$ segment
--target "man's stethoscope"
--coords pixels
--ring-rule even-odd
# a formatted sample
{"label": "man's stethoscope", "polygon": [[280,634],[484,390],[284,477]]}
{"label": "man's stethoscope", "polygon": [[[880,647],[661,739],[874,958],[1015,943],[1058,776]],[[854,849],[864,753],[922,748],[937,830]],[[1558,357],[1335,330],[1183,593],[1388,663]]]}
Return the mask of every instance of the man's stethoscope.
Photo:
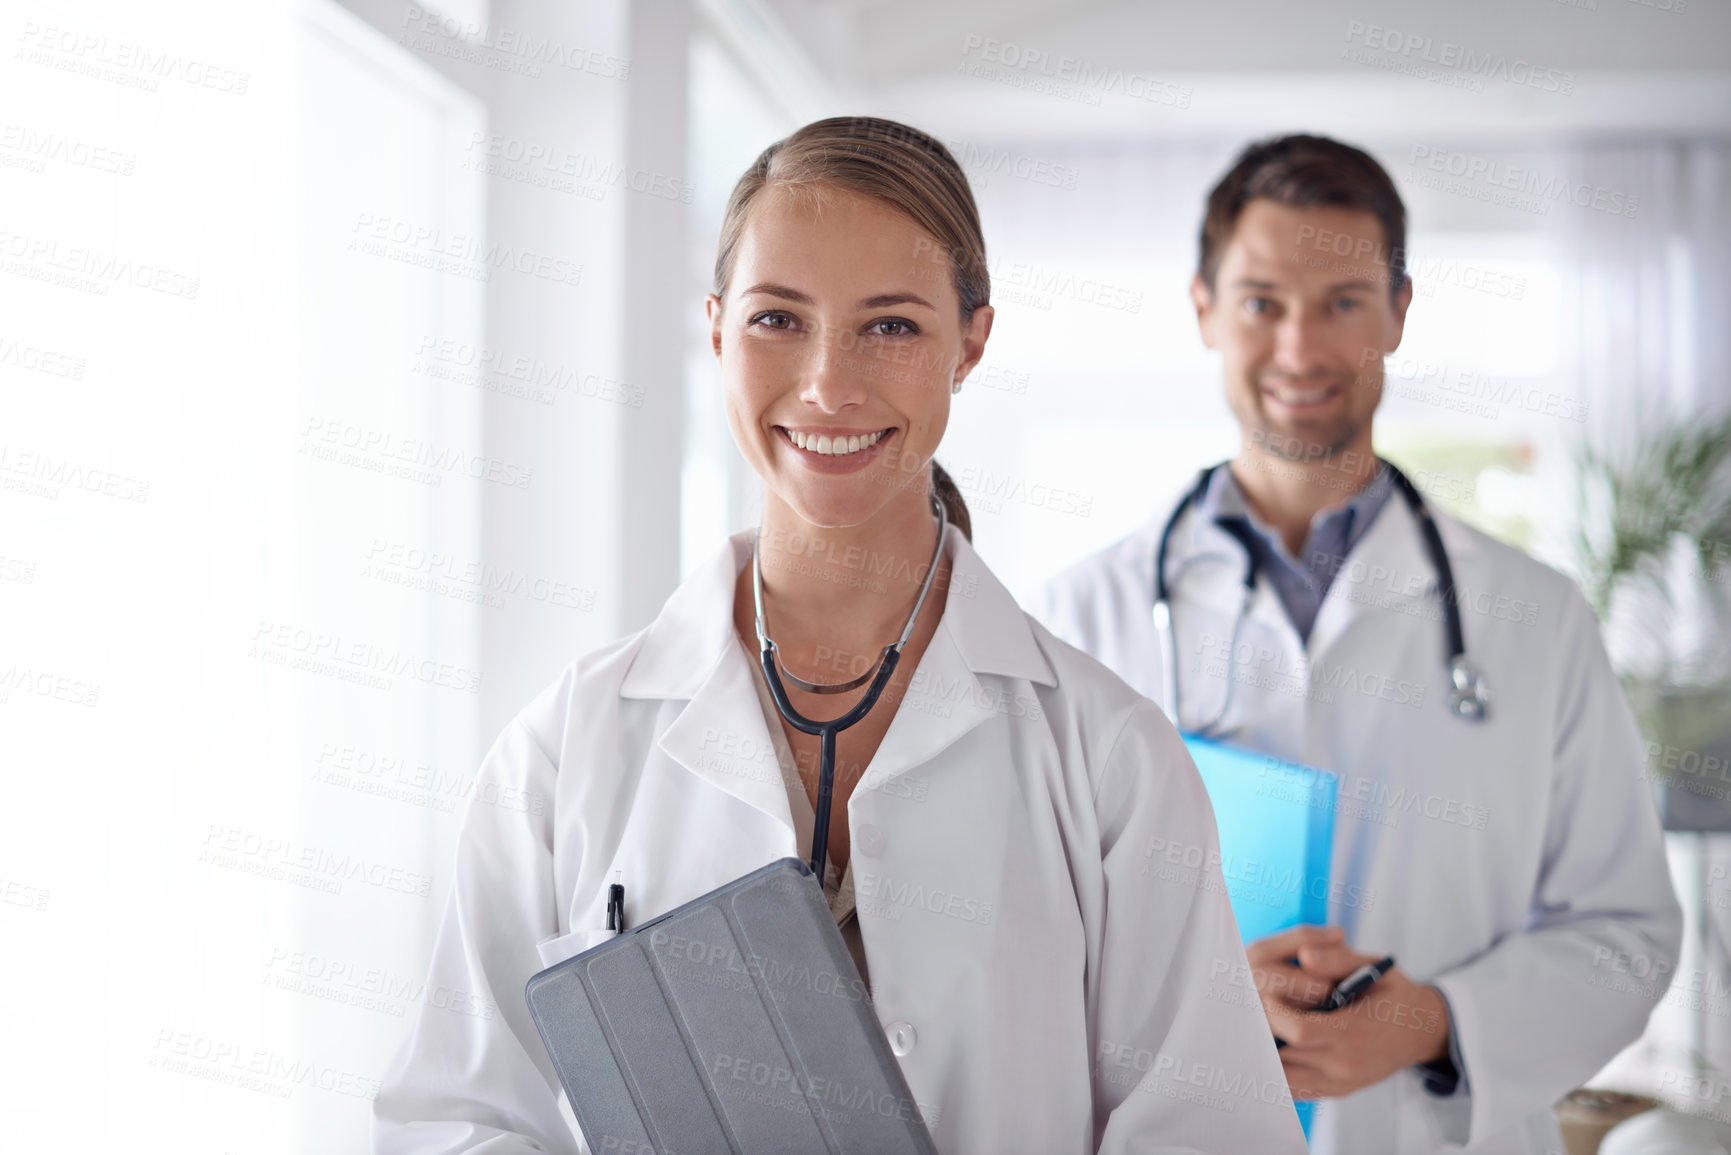
{"label": "man's stethoscope", "polygon": [[[1466,657],[1457,592],[1450,562],[1434,519],[1416,486],[1394,464],[1383,462],[1419,523],[1428,557],[1435,571],[1441,602],[1451,684],[1449,702],[1451,711],[1464,719],[1482,723],[1487,717],[1489,697],[1484,677]],[[1182,498],[1162,529],[1155,561],[1153,619],[1160,639],[1164,664],[1163,705],[1175,725],[1179,725],[1177,708],[1179,664],[1166,569],[1170,540],[1178,521],[1187,508],[1200,502],[1218,465],[1204,469],[1194,487]],[[1215,733],[1230,708],[1240,627],[1248,615],[1258,576],[1257,554],[1245,539],[1243,526],[1221,526],[1244,546],[1246,555],[1242,599],[1234,621],[1224,701],[1213,719],[1191,732],[1207,735]]]}
{"label": "man's stethoscope", "polygon": [[898,641],[885,646],[875,668],[846,683],[820,684],[805,681],[790,672],[784,676],[800,689],[817,694],[836,694],[850,691],[870,681],[870,686],[857,704],[841,716],[825,721],[812,720],[799,713],[790,703],[776,659],[776,645],[767,633],[758,547],[754,538],[752,561],[757,636],[760,648],[760,660],[772,696],[782,717],[801,732],[818,735],[821,743],[819,780],[809,866],[820,882],[824,876],[833,785],[837,734],[859,722],[873,708],[897,667],[901,653],[910,638],[936,572],[945,537],[948,516],[942,503],[934,493],[931,497],[937,521],[937,540],[916,600]]}

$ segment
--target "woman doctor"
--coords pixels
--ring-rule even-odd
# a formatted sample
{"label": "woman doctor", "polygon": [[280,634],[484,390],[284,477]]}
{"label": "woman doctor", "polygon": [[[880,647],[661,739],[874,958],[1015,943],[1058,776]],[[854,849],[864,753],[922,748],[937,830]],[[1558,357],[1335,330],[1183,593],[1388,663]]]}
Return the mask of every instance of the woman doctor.
{"label": "woman doctor", "polygon": [[[851,710],[866,688],[817,693],[857,681],[899,639],[900,659],[876,706],[838,738],[824,888],[937,1148],[944,1152],[1300,1152],[1302,1138],[1222,884],[1212,812],[1188,754],[1157,706],[1026,616],[973,550],[961,497],[934,461],[954,393],[982,356],[992,323],[982,233],[966,179],[941,143],[895,122],[858,117],[815,122],[765,151],[737,185],[725,213],[708,312],[733,437],[764,483],[762,527],[737,534],[683,582],[648,628],[578,659],[507,727],[487,757],[458,841],[454,879],[426,985],[475,997],[424,1004],[373,1106],[377,1152],[576,1152],[584,1148],[521,993],[530,975],[602,940],[609,883],[624,885],[626,926],[645,921],[780,857],[809,855],[817,796],[818,740],[783,719],[760,664],[760,620],[792,709],[822,720]],[[548,800],[520,811],[478,801],[495,796]]]}

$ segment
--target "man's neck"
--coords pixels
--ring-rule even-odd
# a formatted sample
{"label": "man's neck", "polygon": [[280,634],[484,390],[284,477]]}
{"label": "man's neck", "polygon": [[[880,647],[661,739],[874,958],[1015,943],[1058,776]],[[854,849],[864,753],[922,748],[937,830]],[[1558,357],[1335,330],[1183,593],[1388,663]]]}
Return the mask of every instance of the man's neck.
{"label": "man's neck", "polygon": [[1296,557],[1302,549],[1314,518],[1321,512],[1344,505],[1373,479],[1380,465],[1366,438],[1363,447],[1336,451],[1322,458],[1306,461],[1292,461],[1248,444],[1228,464],[1234,479],[1253,514],[1278,532],[1288,551]]}

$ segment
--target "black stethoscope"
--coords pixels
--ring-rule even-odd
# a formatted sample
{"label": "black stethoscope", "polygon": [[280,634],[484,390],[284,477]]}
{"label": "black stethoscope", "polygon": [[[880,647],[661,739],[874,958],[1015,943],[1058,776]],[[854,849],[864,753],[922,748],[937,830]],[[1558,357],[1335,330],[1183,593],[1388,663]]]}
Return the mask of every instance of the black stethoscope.
{"label": "black stethoscope", "polygon": [[752,561],[757,636],[760,648],[760,660],[772,696],[782,717],[801,732],[820,736],[820,766],[811,855],[808,865],[817,879],[823,880],[832,796],[837,734],[859,722],[873,708],[897,667],[901,653],[910,638],[936,572],[945,537],[947,516],[944,506],[934,493],[930,495],[937,521],[937,540],[914,606],[898,641],[885,646],[876,667],[845,683],[819,684],[806,681],[789,672],[785,677],[803,691],[820,694],[836,694],[850,691],[870,681],[870,685],[862,699],[840,717],[824,721],[811,720],[798,712],[789,700],[775,656],[777,647],[767,633],[758,547],[754,537]]}
{"label": "black stethoscope", "polygon": [[[1435,571],[1441,603],[1451,685],[1449,701],[1451,712],[1464,719],[1482,723],[1488,715],[1489,696],[1484,676],[1466,657],[1458,599],[1452,568],[1438,528],[1417,487],[1393,463],[1383,462],[1420,526],[1428,557]],[[1189,506],[1199,503],[1220,464],[1203,470],[1194,486],[1182,498],[1162,529],[1155,561],[1153,619],[1160,638],[1164,663],[1163,704],[1174,725],[1178,725],[1178,660],[1166,568],[1170,540],[1179,519]],[[1231,635],[1229,664],[1236,662],[1240,627],[1248,615],[1258,576],[1257,555],[1246,536],[1251,530],[1236,524],[1220,526],[1244,546],[1246,559],[1241,602]],[[1207,735],[1215,733],[1230,707],[1235,678],[1229,665],[1224,701],[1213,719],[1191,732]]]}

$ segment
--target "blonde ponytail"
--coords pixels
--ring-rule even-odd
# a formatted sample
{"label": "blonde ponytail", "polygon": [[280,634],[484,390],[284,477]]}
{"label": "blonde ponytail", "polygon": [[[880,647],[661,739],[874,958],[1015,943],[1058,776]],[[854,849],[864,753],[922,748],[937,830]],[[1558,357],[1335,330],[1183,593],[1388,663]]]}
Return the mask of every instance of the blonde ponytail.
{"label": "blonde ponytail", "polygon": [[965,538],[971,542],[971,518],[961,492],[951,477],[934,459],[931,464],[933,490],[943,505],[948,520],[958,528]]}

